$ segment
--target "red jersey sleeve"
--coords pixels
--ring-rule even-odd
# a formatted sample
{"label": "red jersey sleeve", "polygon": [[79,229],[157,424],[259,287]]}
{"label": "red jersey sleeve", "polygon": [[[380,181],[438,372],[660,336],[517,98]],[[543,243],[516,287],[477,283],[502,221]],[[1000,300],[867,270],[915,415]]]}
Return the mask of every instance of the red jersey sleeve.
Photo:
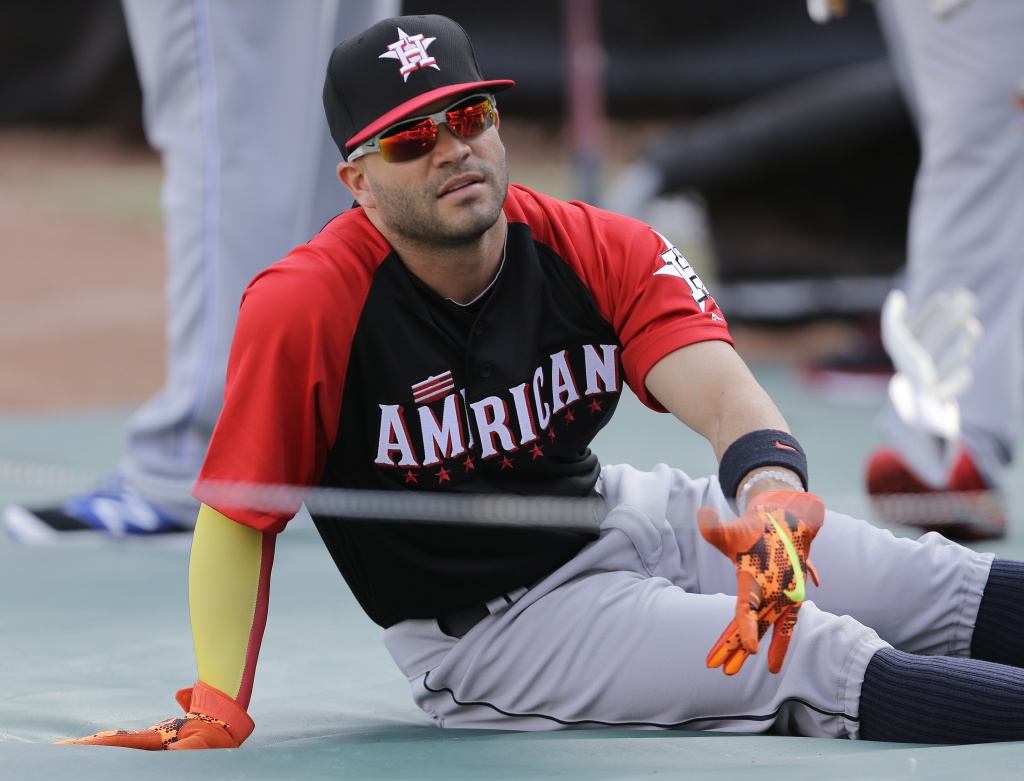
{"label": "red jersey sleeve", "polygon": [[[224,405],[192,495],[232,519],[262,531],[279,533],[301,506],[301,488],[318,485],[328,452],[336,436],[351,341],[375,268],[390,249],[360,213],[337,218],[310,244],[301,246],[254,278],[243,296],[228,362]],[[344,243],[330,229],[341,219],[349,223]],[[365,238],[362,246],[353,248],[352,236]]]}
{"label": "red jersey sleeve", "polygon": [[661,234],[639,221],[576,202],[564,203],[513,185],[506,208],[509,218],[529,221],[537,239],[552,247],[579,275],[593,295],[601,314],[612,324],[622,344],[622,360],[626,381],[645,405],[662,412],[664,408],[647,390],[643,381],[652,366],[674,350],[700,341],[721,340],[733,344],[724,316],[699,277],[679,251]]}

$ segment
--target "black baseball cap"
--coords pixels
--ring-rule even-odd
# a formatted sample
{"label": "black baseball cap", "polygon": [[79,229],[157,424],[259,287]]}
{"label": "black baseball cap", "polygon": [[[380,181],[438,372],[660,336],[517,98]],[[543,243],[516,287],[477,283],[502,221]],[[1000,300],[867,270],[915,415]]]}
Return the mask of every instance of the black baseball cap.
{"label": "black baseball cap", "polygon": [[445,97],[473,90],[496,92],[514,86],[513,80],[483,80],[468,34],[458,23],[441,15],[416,15],[390,18],[374,24],[362,33],[347,38],[336,46],[329,60],[323,94],[324,107],[332,136],[344,159],[348,160],[348,151],[398,121]]}

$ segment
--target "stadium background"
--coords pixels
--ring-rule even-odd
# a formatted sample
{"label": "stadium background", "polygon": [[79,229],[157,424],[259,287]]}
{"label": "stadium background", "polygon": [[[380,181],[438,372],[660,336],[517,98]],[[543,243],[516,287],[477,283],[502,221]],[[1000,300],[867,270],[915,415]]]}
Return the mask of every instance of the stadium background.
{"label": "stadium background", "polygon": [[[858,470],[871,443],[879,387],[844,383],[852,398],[838,400],[806,386],[806,362],[854,356],[870,342],[879,304],[900,264],[916,149],[870,5],[855,3],[849,19],[818,28],[807,17],[803,0],[687,0],[683,2],[596,2],[602,34],[604,116],[597,197],[656,212],[725,307],[743,352],[808,449],[815,488],[832,506],[864,514]],[[350,598],[311,529],[299,526],[281,538],[273,604],[253,713],[260,727],[243,751],[171,758],[112,750],[75,751],[49,741],[113,725],[145,726],[174,712],[170,692],[194,679],[184,587],[187,558],[142,552],[27,549],[0,541],[0,764],[12,778],[219,777],[282,778],[629,778],[678,772],[720,778],[883,778],[923,772],[930,778],[1017,777],[1021,756],[1019,745],[936,748],[797,739],[607,731],[529,735],[509,733],[459,734],[433,729],[408,700],[407,688],[380,645],[378,633]],[[161,384],[164,316],[159,162],[142,139],[138,88],[117,0],[52,0],[0,5],[0,466],[21,461],[102,471],[117,464],[125,416]],[[519,85],[502,100],[504,134],[516,179],[567,198],[583,193],[583,149],[573,143],[563,9],[571,3],[531,0],[510,4],[409,0],[407,12],[438,11],[460,19],[475,37],[484,74],[511,76]],[[601,437],[598,453],[645,468],[664,459],[699,474],[715,468],[707,445],[690,436],[664,437],[662,419],[625,400],[618,418]],[[627,202],[623,176],[646,160],[671,170],[672,189],[649,202]],[[0,481],[0,501],[37,501],[60,494],[60,471],[20,483]],[[1024,557],[1015,527],[1006,540],[988,547],[1001,555]],[[326,594],[323,604],[309,605],[309,593]]]}

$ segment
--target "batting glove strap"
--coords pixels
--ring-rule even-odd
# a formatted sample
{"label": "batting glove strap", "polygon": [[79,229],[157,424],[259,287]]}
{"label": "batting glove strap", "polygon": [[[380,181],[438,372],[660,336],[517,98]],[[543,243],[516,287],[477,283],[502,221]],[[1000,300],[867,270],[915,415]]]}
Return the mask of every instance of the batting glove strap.
{"label": "batting glove strap", "polygon": [[224,748],[237,748],[253,732],[253,722],[237,702],[221,692],[198,681],[194,686],[177,692],[176,699],[187,711],[183,717],[167,719],[147,728],[136,730],[107,730],[85,737],[57,742],[65,744],[98,745],[147,750],[178,750]]}
{"label": "batting glove strap", "polygon": [[239,745],[249,737],[255,728],[255,724],[246,712],[234,699],[201,681],[197,681],[191,688],[179,690],[175,696],[178,703],[190,714],[201,714],[222,721]]}

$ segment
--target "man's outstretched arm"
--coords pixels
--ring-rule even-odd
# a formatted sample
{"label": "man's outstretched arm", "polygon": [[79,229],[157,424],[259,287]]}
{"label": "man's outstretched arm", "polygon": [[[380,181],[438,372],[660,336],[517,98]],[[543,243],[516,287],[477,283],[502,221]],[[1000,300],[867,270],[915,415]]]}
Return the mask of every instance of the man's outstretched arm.
{"label": "man's outstretched arm", "polygon": [[760,639],[770,626],[774,630],[768,654],[768,671],[780,673],[809,581],[818,582],[817,575],[808,558],[811,543],[824,521],[824,506],[819,498],[806,492],[806,458],[780,412],[730,345],[717,340],[686,346],[667,355],[648,372],[646,386],[668,411],[709,440],[719,460],[719,477],[722,489],[741,517],[722,522],[714,508],[702,507],[696,516],[702,536],[733,562],[738,570],[736,614],[708,655],[707,664],[733,676],[749,656],[758,652]]}
{"label": "man's outstretched arm", "polygon": [[189,574],[190,611],[199,678],[192,688],[180,690],[175,697],[187,713],[181,718],[171,718],[143,730],[111,730],[63,743],[117,746],[151,750],[238,747],[255,728],[246,711],[250,700],[255,668],[266,620],[270,579],[276,537],[237,523],[207,505],[201,505],[192,546]]}
{"label": "man's outstretched arm", "polygon": [[[652,367],[645,378],[647,388],[667,410],[690,428],[708,440],[720,462],[730,446],[745,435],[764,430],[790,433],[787,421],[730,344],[722,341],[706,341],[687,346],[668,354]],[[750,497],[763,490],[793,490],[790,483],[766,477],[748,493]],[[741,475],[740,488],[759,470],[753,469],[750,474]],[[796,472],[778,464],[778,469],[791,473],[792,477],[803,480]]]}

